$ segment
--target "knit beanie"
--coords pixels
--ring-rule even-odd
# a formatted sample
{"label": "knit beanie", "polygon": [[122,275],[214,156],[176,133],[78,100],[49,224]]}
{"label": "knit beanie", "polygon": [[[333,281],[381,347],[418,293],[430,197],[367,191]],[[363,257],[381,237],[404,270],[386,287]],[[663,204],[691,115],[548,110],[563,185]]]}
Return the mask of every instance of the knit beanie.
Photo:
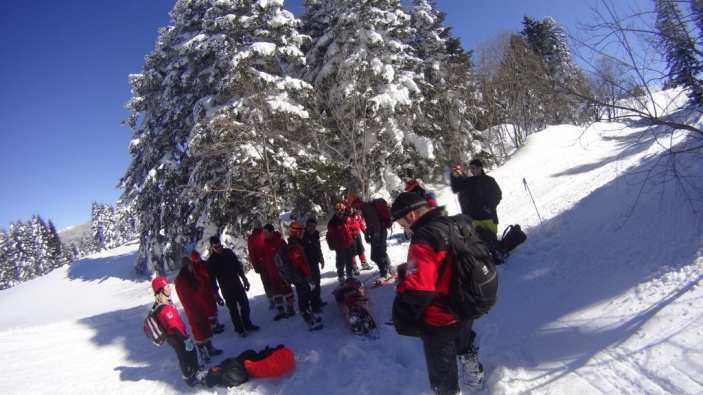
{"label": "knit beanie", "polygon": [[411,212],[421,207],[429,205],[426,199],[422,196],[416,193],[408,192],[403,192],[395,199],[391,207],[392,217],[394,221],[396,221]]}
{"label": "knit beanie", "polygon": [[181,267],[185,267],[192,263],[191,258],[187,256],[183,256],[181,260]]}

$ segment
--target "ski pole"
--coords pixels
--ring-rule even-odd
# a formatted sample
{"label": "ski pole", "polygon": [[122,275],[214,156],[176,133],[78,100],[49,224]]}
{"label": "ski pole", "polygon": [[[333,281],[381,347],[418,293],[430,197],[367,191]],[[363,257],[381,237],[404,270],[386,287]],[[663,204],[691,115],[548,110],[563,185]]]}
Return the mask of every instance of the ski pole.
{"label": "ski pole", "polygon": [[541,224],[543,225],[543,222],[540,215],[538,210],[534,199],[525,178],[522,179],[525,188],[528,192],[530,196],[536,211]]}

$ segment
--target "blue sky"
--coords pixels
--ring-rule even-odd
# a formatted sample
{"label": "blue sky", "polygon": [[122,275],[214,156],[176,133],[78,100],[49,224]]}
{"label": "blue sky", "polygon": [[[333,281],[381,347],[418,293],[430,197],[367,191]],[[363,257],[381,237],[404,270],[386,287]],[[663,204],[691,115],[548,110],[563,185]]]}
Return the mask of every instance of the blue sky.
{"label": "blue sky", "polygon": [[[8,229],[11,221],[27,221],[35,214],[52,221],[59,229],[89,221],[92,202],[114,204],[120,193],[115,187],[131,161],[127,148],[133,132],[119,123],[129,115],[122,105],[131,97],[128,74],[141,72],[144,56],[154,48],[159,28],[169,24],[169,13],[175,0],[131,0],[109,1],[70,0],[41,2],[5,0],[0,3],[0,35],[4,42],[0,67],[0,135],[5,143],[0,146],[0,162],[4,191],[0,198],[0,228]],[[437,7],[448,14],[446,24],[454,27],[454,34],[460,37],[468,50],[502,30],[520,30],[522,17],[527,14],[538,20],[549,14],[565,29],[574,29],[576,22],[590,19],[589,5],[596,1],[534,0],[436,0]],[[636,2],[647,7],[651,0],[615,0],[621,8]],[[301,14],[300,1],[286,1],[286,5],[297,15]]]}

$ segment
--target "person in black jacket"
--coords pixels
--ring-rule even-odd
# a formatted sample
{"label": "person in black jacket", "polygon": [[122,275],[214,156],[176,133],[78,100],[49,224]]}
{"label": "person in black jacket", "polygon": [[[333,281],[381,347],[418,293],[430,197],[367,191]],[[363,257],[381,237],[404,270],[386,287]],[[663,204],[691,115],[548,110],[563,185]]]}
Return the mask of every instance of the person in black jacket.
{"label": "person in black jacket", "polygon": [[321,269],[324,269],[325,260],[321,250],[320,233],[316,228],[317,224],[315,219],[311,218],[306,221],[306,229],[301,242],[305,253],[307,257],[311,272],[312,279],[316,286],[311,293],[311,302],[312,312],[318,314],[322,312],[321,308],[328,303],[322,301],[320,288],[321,276]]}
{"label": "person in black jacket", "polygon": [[250,321],[250,310],[249,301],[246,293],[249,289],[250,285],[244,273],[242,265],[235,253],[230,249],[223,247],[218,236],[211,236],[210,241],[212,252],[207,261],[208,270],[216,294],[220,290],[228,308],[236,332],[242,337],[247,337],[247,331],[256,331],[261,329]]}
{"label": "person in black jacket", "polygon": [[480,227],[489,230],[495,235],[497,235],[497,226],[498,222],[497,207],[502,198],[502,192],[495,179],[485,174],[482,163],[479,159],[472,159],[469,164],[469,170],[472,176],[468,177],[462,173],[460,169],[455,168],[451,176],[451,184],[452,192],[458,193],[462,213],[471,217],[475,227]]}

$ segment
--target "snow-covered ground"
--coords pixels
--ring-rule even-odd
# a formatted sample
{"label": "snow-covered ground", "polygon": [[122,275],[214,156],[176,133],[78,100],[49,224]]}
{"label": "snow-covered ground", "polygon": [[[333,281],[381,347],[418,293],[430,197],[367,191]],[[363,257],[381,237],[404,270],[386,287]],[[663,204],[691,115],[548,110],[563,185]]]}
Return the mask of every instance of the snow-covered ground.
{"label": "snow-covered ground", "polygon": [[[638,199],[639,188],[624,172],[632,174],[651,166],[662,147],[646,139],[636,149],[622,150],[641,136],[642,129],[610,124],[597,124],[587,129],[557,125],[529,137],[526,145],[503,166],[489,173],[500,183],[504,198],[499,208],[500,230],[510,224],[521,223],[529,238],[499,267],[500,291],[498,306],[474,325],[486,376],[486,394],[703,394],[703,291],[698,283],[703,275],[700,222],[674,188],[648,184]],[[382,329],[379,341],[360,341],[352,338],[337,307],[330,303],[322,315],[325,328],[309,333],[300,317],[274,322],[257,275],[249,273],[253,322],[263,329],[241,340],[234,332],[226,308],[219,311],[227,330],[213,339],[216,346],[226,350],[214,363],[248,350],[284,344],[296,352],[296,369],[282,378],[256,380],[232,389],[187,388],[181,379],[174,353],[168,346],[151,346],[141,331],[141,322],[152,300],[148,279],[135,276],[132,269],[137,246],[133,244],[87,257],[45,276],[0,292],[0,393],[7,394],[173,394],[177,393],[260,394],[430,394],[422,348],[419,339],[398,336],[391,326],[382,325],[390,319],[393,286],[368,289],[372,312]],[[329,302],[336,282],[332,254],[327,251],[322,290]],[[404,261],[408,242],[394,236],[389,242],[389,254],[394,265]],[[455,200],[447,186],[433,185],[439,201],[452,213],[458,212]],[[363,281],[373,272],[362,272]]]}

